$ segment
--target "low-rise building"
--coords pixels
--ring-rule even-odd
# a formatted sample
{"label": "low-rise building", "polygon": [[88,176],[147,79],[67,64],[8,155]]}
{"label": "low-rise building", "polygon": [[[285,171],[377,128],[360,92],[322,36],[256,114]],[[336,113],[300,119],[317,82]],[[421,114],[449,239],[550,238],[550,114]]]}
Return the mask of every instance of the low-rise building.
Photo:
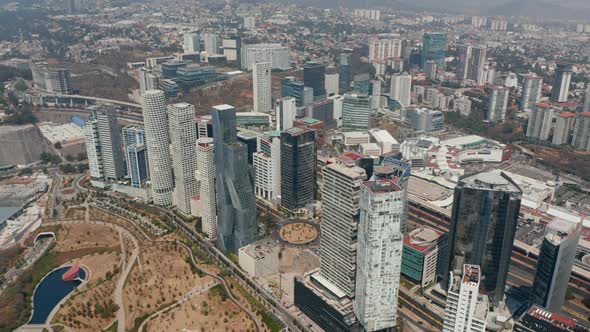
{"label": "low-rise building", "polygon": [[238,250],[239,263],[241,268],[248,273],[251,277],[258,278],[264,277],[273,274],[278,273],[279,263],[279,258],[280,246],[274,240],[268,239],[263,239],[243,247]]}
{"label": "low-rise building", "polygon": [[421,287],[425,288],[437,282],[437,274],[441,271],[441,267],[444,261],[446,247],[447,235],[439,231],[426,227],[422,227],[414,230],[405,236],[403,242],[402,268],[401,273],[408,278],[420,283]]}

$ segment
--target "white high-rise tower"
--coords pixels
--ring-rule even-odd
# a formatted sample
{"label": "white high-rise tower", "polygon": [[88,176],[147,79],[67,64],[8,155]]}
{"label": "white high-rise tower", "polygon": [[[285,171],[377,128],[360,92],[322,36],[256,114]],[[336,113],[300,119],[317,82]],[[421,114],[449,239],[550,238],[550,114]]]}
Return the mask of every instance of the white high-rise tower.
{"label": "white high-rise tower", "polygon": [[196,150],[196,144],[197,137],[195,121],[195,111],[193,105],[186,103],[178,103],[168,106],[168,113],[170,128],[171,149],[174,173],[175,187],[174,191],[176,198],[176,202],[178,209],[187,215],[191,213],[190,201],[192,197],[198,195],[198,191],[197,182],[195,178],[195,173],[197,169]]}
{"label": "white high-rise tower", "polygon": [[217,233],[217,223],[215,189],[215,165],[214,142],[212,138],[204,137],[197,140],[196,144],[197,152],[197,159],[198,169],[196,173],[196,177],[200,188],[200,201],[202,213],[202,229],[209,240],[216,239]]}
{"label": "white high-rise tower", "polygon": [[366,332],[376,331],[393,328],[396,324],[403,244],[402,221],[405,209],[405,197],[404,190],[389,179],[366,182],[361,186],[360,201],[360,221],[358,227],[357,264],[355,301],[353,306],[355,315]]}
{"label": "white high-rise tower", "polygon": [[589,83],[586,91],[584,104],[583,109],[584,112],[590,112],[590,85]]}
{"label": "white high-rise tower", "polygon": [[397,100],[404,108],[409,106],[411,102],[411,88],[412,76],[408,74],[402,74],[400,75],[392,75],[391,77],[390,98]]}
{"label": "white high-rise tower", "polygon": [[447,295],[443,332],[485,332],[488,303],[486,295],[479,295],[479,287],[481,276],[481,271],[479,265],[473,265],[465,264],[463,267],[463,275],[454,275],[451,271],[451,279],[449,289]]}
{"label": "white high-rise tower", "polygon": [[270,113],[272,106],[271,71],[271,66],[270,62],[262,62],[254,64],[253,69],[253,87],[254,111],[257,112]]}
{"label": "white high-rise tower", "polygon": [[151,177],[151,185],[154,203],[158,205],[167,206],[172,205],[172,194],[174,185],[173,180],[172,164],[169,143],[169,129],[166,111],[166,99],[163,91],[159,90],[147,90],[144,95],[143,113],[148,155],[149,166]]}

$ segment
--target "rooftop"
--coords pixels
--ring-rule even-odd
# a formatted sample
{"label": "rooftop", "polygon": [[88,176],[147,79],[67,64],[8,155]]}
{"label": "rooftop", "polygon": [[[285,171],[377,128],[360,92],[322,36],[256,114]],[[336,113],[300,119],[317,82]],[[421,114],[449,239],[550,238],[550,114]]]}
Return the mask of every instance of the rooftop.
{"label": "rooftop", "polygon": [[213,106],[213,110],[214,109],[221,111],[225,110],[234,109],[234,107],[230,105],[226,104],[223,104],[219,105]]}
{"label": "rooftop", "polygon": [[421,227],[414,230],[409,234],[405,235],[403,242],[405,246],[408,246],[423,253],[429,249],[434,245],[438,243],[438,240],[445,234],[441,232],[428,227]]}
{"label": "rooftop", "polygon": [[485,189],[499,191],[515,192],[519,193],[523,192],[521,190],[506,174],[502,173],[499,174],[494,172],[483,172],[463,177],[460,181],[464,186],[466,188],[481,189]]}
{"label": "rooftop", "polygon": [[374,181],[370,181],[364,182],[364,185],[370,190],[375,193],[395,192],[403,190],[392,180],[390,179],[379,179],[381,180]]}
{"label": "rooftop", "polygon": [[572,329],[576,327],[576,322],[575,320],[559,314],[553,313],[542,308],[534,304],[527,313],[530,316],[536,319],[548,322],[552,324],[553,326],[564,329],[564,330],[568,328]]}

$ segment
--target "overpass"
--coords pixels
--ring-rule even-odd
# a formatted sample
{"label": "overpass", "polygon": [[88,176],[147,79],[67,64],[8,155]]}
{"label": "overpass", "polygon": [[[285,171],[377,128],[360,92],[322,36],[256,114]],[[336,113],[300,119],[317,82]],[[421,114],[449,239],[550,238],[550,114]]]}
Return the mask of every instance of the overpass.
{"label": "overpass", "polygon": [[105,98],[88,96],[78,95],[51,94],[33,95],[27,94],[24,99],[29,103],[40,106],[45,105],[69,105],[70,107],[79,106],[87,107],[88,106],[94,105],[98,102],[112,104],[124,108],[126,108],[130,111],[134,110],[141,111],[142,105],[134,103],[123,101]]}

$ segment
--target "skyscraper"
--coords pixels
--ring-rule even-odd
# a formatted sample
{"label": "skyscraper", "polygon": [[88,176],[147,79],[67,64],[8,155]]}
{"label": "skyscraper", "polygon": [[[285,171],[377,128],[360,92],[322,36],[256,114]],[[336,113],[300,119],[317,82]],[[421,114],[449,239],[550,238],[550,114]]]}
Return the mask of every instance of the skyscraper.
{"label": "skyscraper", "polygon": [[487,49],[484,47],[473,47],[470,54],[468,71],[467,78],[480,84],[485,84],[483,76],[483,70],[485,65],[487,61]]}
{"label": "skyscraper", "polygon": [[304,208],[308,204],[313,203],[315,199],[316,189],[316,153],[315,130],[298,128],[294,127],[286,130],[281,133],[281,144],[280,148],[281,158],[281,205],[289,210],[296,210]]}
{"label": "skyscraper", "polygon": [[212,111],[214,140],[216,145],[215,150],[216,196],[218,217],[217,222],[217,246],[220,250],[228,252],[235,252],[240,248],[255,241],[258,234],[256,218],[257,214],[254,190],[254,180],[248,166],[247,147],[242,143],[237,141],[236,114],[235,107],[228,105],[219,105],[213,107]]}
{"label": "skyscraper", "polygon": [[313,62],[309,62],[304,65],[304,70],[303,77],[304,85],[313,88],[313,92],[314,100],[320,100],[326,98],[325,83],[325,66],[322,64]]}
{"label": "skyscraper", "polygon": [[381,61],[393,58],[400,58],[401,56],[402,43],[401,39],[391,38],[371,38],[369,41],[369,62],[377,61]]}
{"label": "skyscraper", "polygon": [[137,188],[141,188],[149,178],[149,167],[145,137],[145,130],[143,126],[135,125],[130,125],[123,128],[122,132],[123,134],[123,143],[127,168],[127,174],[131,181],[131,185]]}
{"label": "skyscraper", "polygon": [[206,33],[203,35],[204,45],[205,51],[210,55],[220,54],[220,50],[219,46],[220,44],[220,40],[218,35],[214,33]]}
{"label": "skyscraper", "polygon": [[278,106],[277,119],[277,131],[284,131],[288,129],[293,127],[293,121],[295,120],[297,112],[296,101],[295,97],[285,97],[281,99],[281,100]]}
{"label": "skyscraper", "polygon": [[505,173],[485,172],[462,177],[454,191],[454,198],[448,247],[448,263],[446,271],[443,275],[443,287],[449,284],[449,273],[459,273],[463,264],[479,265],[481,269],[481,275],[485,276],[480,285],[480,290],[484,291],[490,295],[495,304],[499,303],[503,298],[519,212],[522,191]]}
{"label": "skyscraper", "polygon": [[167,117],[165,96],[163,91],[159,90],[147,90],[144,95],[143,114],[145,130],[152,189],[154,203],[158,205],[167,206],[172,205],[172,194],[174,186],[173,178],[172,163],[169,144],[169,129]]}
{"label": "skyscraper", "polygon": [[428,60],[425,64],[424,70],[425,74],[428,79],[432,80],[436,79],[437,68],[437,64],[433,61],[432,60]]}
{"label": "skyscraper", "polygon": [[555,111],[551,105],[546,103],[538,103],[531,109],[530,113],[529,120],[526,133],[526,136],[534,138],[541,140],[548,140],[552,126]]}
{"label": "skyscraper", "polygon": [[255,174],[255,191],[257,196],[274,204],[277,204],[277,197],[280,196],[280,170],[281,166],[280,161],[280,138],[274,133],[272,133],[267,136],[262,137],[258,137],[258,145],[257,152],[253,155]]}
{"label": "skyscraper", "polygon": [[270,113],[272,106],[272,96],[271,73],[271,66],[269,62],[262,62],[254,64],[253,69],[253,86],[254,112]]}
{"label": "skyscraper", "polygon": [[491,90],[488,105],[488,109],[486,115],[486,120],[493,122],[503,122],[505,118],[507,109],[509,95],[510,89],[502,86],[495,86],[491,88]]}
{"label": "skyscraper", "polygon": [[350,88],[351,73],[352,55],[353,50],[349,49],[342,49],[338,57],[339,75],[339,88],[340,92],[347,92]]}
{"label": "skyscraper", "polygon": [[534,74],[529,74],[524,76],[524,83],[523,90],[521,96],[521,110],[530,110],[534,105],[538,103],[541,97],[541,94],[543,82],[543,78]]}
{"label": "skyscraper", "polygon": [[322,190],[322,214],[320,246],[321,246],[320,273],[323,277],[351,298],[354,296],[356,267],[356,254],[357,232],[360,213],[359,200],[361,183],[367,179],[365,170],[344,159],[328,165],[323,169],[324,183]]}
{"label": "skyscraper", "polygon": [[582,112],[577,115],[574,128],[574,132],[572,145],[576,150],[590,151],[590,112]]}
{"label": "skyscraper", "polygon": [[403,244],[403,234],[401,230],[401,220],[405,211],[404,202],[405,195],[402,188],[389,179],[365,182],[361,185],[360,202],[360,220],[358,227],[357,261],[355,299],[353,306],[356,317],[364,330],[369,332],[390,329],[396,326]]}
{"label": "skyscraper", "polygon": [[196,178],[198,182],[201,208],[202,213],[201,217],[202,223],[202,229],[209,240],[213,240],[217,238],[217,222],[216,205],[215,182],[215,149],[213,139],[208,137],[198,138],[196,145],[196,151],[197,167]]}
{"label": "skyscraper", "polygon": [[590,84],[588,84],[585,95],[583,110],[585,112],[590,112]]}
{"label": "skyscraper", "polygon": [[281,82],[281,97],[283,98],[287,97],[291,97],[295,98],[297,107],[301,107],[305,106],[305,87],[304,82],[297,80],[293,77],[285,77]]}
{"label": "skyscraper", "polygon": [[560,312],[565,300],[567,290],[572,268],[576,255],[576,251],[582,228],[582,222],[575,222],[559,219],[555,219],[548,224],[545,231],[545,235],[540,249],[539,258],[537,262],[536,271],[532,289],[530,302],[544,307],[553,312]]}
{"label": "skyscraper", "polygon": [[410,106],[411,102],[411,90],[412,76],[409,74],[402,74],[398,75],[391,75],[390,97],[398,101],[400,105],[404,108]]}
{"label": "skyscraper", "polygon": [[105,109],[93,108],[92,115],[84,127],[85,133],[87,153],[89,160],[89,164],[91,175],[94,179],[101,180],[115,180],[123,178],[125,174],[125,158],[122,149],[121,135],[118,126],[116,112],[114,109]]}
{"label": "skyscraper", "polygon": [[557,102],[567,102],[569,93],[569,89],[571,81],[572,73],[572,64],[558,64],[556,68],[555,73],[551,95],[551,100]]}
{"label": "skyscraper", "polygon": [[200,52],[200,38],[198,34],[196,33],[185,33],[183,37],[183,49],[184,53],[196,53]]}
{"label": "skyscraper", "polygon": [[457,68],[457,79],[463,81],[468,79],[469,65],[471,58],[472,47],[468,45],[458,46],[458,57],[459,62]]}
{"label": "skyscraper", "polygon": [[168,117],[169,119],[171,148],[175,185],[174,193],[176,197],[176,203],[179,210],[187,215],[191,215],[191,207],[190,202],[192,197],[198,195],[197,181],[195,178],[195,173],[197,169],[196,150],[196,144],[197,137],[195,121],[195,111],[193,105],[186,103],[179,103],[168,106]]}
{"label": "skyscraper", "polygon": [[444,60],[446,56],[447,46],[448,39],[446,33],[434,32],[426,32],[423,36],[423,41],[421,57],[421,66],[423,69],[427,60],[432,60],[437,63],[437,65],[444,69],[445,65]]}
{"label": "skyscraper", "polygon": [[555,128],[552,140],[552,145],[558,145],[569,144],[571,141],[572,134],[574,127],[576,117],[576,113],[566,112],[562,112],[556,116],[556,121]]}
{"label": "skyscraper", "polygon": [[365,95],[345,94],[342,106],[342,131],[367,131],[369,128],[371,109],[371,97]]}
{"label": "skyscraper", "polygon": [[453,272],[447,294],[447,300],[445,308],[445,315],[443,328],[443,332],[482,332],[486,331],[486,319],[488,308],[487,295],[479,295],[479,290],[483,275],[478,265],[463,264],[462,271]]}

